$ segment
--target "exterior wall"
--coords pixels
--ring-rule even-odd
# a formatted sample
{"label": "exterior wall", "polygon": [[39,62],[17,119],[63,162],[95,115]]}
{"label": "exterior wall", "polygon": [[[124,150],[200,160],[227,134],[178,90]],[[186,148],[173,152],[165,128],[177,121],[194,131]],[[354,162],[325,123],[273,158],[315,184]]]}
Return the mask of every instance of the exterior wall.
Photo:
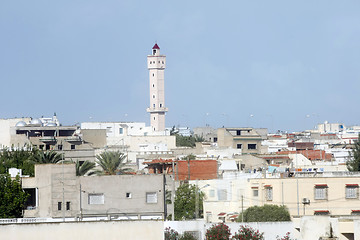
{"label": "exterior wall", "polygon": [[0,227],[0,238],[3,240],[24,239],[31,240],[45,240],[49,239],[56,240],[74,239],[81,240],[120,239],[143,240],[159,240],[164,239],[163,227],[164,223],[160,221],[115,221],[107,222],[100,221],[102,222],[83,222],[61,223],[48,223],[28,224],[4,225]]}
{"label": "exterior wall", "polygon": [[[10,148],[12,146],[11,137],[11,129],[13,126],[14,128],[16,124],[21,121],[28,122],[32,119],[30,118],[13,118],[11,119],[0,119],[0,149],[6,147]],[[13,146],[15,147],[22,147],[25,145],[23,144],[19,145],[19,146],[17,144]]]}
{"label": "exterior wall", "polygon": [[[22,178],[22,185],[23,189],[32,188],[36,188],[38,193],[37,200],[38,205],[33,209],[24,210],[24,217],[62,217],[64,213],[66,218],[67,217],[75,216],[79,211],[79,197],[78,182],[75,175],[75,164],[41,164],[39,165],[35,165],[35,177],[29,178]],[[65,202],[70,202],[70,210],[66,211],[58,211],[58,202],[62,202],[64,192],[64,196]]]}
{"label": "exterior wall", "polygon": [[[75,164],[44,164],[35,166],[35,178],[22,178],[22,185],[24,189],[33,188],[37,188],[37,207],[24,210],[24,217],[43,217],[60,218],[64,217],[108,216],[125,216],[130,215],[136,218],[140,218],[144,215],[158,218],[162,218],[166,210],[164,204],[164,177],[161,175],[125,175],[95,176],[77,177],[75,171]],[[103,203],[97,204],[90,204],[91,194],[102,194],[103,198]],[[155,193],[157,201],[153,203],[147,203],[146,198],[146,192]],[[64,195],[64,203],[69,202],[70,206],[69,211],[64,204],[62,210],[58,210],[58,203],[63,201],[63,193]],[[131,196],[126,196],[128,192]]]}
{"label": "exterior wall", "polygon": [[[253,189],[258,189],[258,196],[250,196],[251,199],[250,204],[255,205],[274,204],[279,205],[283,204],[287,206],[292,216],[314,215],[316,211],[329,211],[329,215],[351,215],[353,210],[360,210],[359,187],[357,187],[357,197],[353,198],[346,198],[345,193],[347,184],[360,186],[360,177],[301,177],[302,178],[264,179],[250,179],[250,187]],[[315,186],[327,186],[327,197],[323,200],[315,200]],[[273,192],[272,196],[272,200],[266,200],[266,187],[271,187]],[[303,198],[307,198],[310,200],[310,204],[305,206],[302,204]]]}
{"label": "exterior wall", "polygon": [[80,131],[85,142],[90,142],[92,147],[95,148],[102,148],[106,146],[106,130],[102,129],[84,129]]}
{"label": "exterior wall", "polygon": [[[150,215],[154,214],[162,216],[164,212],[164,182],[162,175],[117,175],[115,176],[104,176],[82,177],[79,178],[83,193],[82,196],[83,210],[83,215],[111,215],[115,214],[126,215]],[[89,194],[104,194],[104,204],[89,204]],[[156,193],[157,199],[157,203],[146,203],[146,193],[148,192]],[[131,198],[125,195],[130,192]]]}
{"label": "exterior wall", "polygon": [[[241,144],[242,154],[258,154],[267,152],[267,147],[260,145],[264,137],[258,133],[252,128],[219,128],[217,132],[218,138],[218,147],[231,147],[236,149],[239,143]],[[256,144],[256,149],[250,149],[247,144]],[[238,134],[239,132],[240,130],[240,134]]]}
{"label": "exterior wall", "polygon": [[204,210],[204,217],[207,222],[213,222],[213,223],[225,221],[227,222],[231,221],[231,217],[240,213],[244,208],[244,210],[251,206],[250,197],[251,199],[251,192],[249,187],[248,179],[245,177],[238,179],[224,179],[220,180],[216,179],[214,180],[200,181],[199,186],[200,190],[203,186],[202,192],[204,192],[206,197],[203,204]]}
{"label": "exterior wall", "polygon": [[[209,179],[216,179],[217,177],[217,161],[215,160],[190,160],[188,161],[184,160],[180,160],[176,162],[175,170],[176,180],[196,180],[196,179],[200,180]],[[189,178],[189,173],[190,175],[190,179]]]}

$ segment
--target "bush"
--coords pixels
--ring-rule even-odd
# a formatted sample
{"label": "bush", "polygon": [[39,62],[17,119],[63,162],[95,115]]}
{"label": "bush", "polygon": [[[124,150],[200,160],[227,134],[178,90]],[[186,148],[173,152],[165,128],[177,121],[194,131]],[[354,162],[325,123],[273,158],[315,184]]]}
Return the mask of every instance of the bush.
{"label": "bush", "polygon": [[231,234],[228,226],[223,223],[218,223],[220,224],[213,225],[207,230],[205,236],[206,236],[206,240],[229,240]]}
{"label": "bush", "polygon": [[168,226],[165,230],[164,235],[165,238],[163,239],[168,240],[178,240],[178,236],[179,236],[178,232],[173,229],[172,229],[169,227]]}
{"label": "bush", "polygon": [[187,232],[184,233],[184,234],[180,236],[179,240],[197,240],[191,233]]}
{"label": "bush", "polygon": [[232,239],[237,240],[262,240],[265,238],[263,237],[264,233],[260,233],[259,230],[256,230],[256,231],[252,228],[248,226],[240,226],[240,228],[236,234],[232,237]]}
{"label": "bush", "polygon": [[240,222],[242,221],[242,214],[243,214],[244,223],[245,222],[264,222],[285,221],[291,221],[291,218],[288,210],[285,206],[269,205],[265,204],[264,206],[254,206],[247,209],[242,213],[238,217],[237,221]]}
{"label": "bush", "polygon": [[279,236],[277,236],[277,240],[291,240],[290,236],[290,232],[288,232],[285,234],[286,235],[280,238]]}

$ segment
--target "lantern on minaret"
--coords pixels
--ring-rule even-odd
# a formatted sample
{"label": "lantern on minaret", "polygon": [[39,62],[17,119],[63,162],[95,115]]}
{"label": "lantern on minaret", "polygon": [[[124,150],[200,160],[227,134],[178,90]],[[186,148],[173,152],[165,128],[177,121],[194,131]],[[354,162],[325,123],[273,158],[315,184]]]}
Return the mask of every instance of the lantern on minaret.
{"label": "lantern on minaret", "polygon": [[169,110],[165,106],[165,99],[164,76],[164,72],[166,64],[166,55],[160,55],[160,50],[159,45],[155,44],[152,49],[152,55],[147,55],[147,63],[149,71],[150,93],[150,106],[147,110],[150,114],[150,124],[153,131],[165,131],[165,113]]}

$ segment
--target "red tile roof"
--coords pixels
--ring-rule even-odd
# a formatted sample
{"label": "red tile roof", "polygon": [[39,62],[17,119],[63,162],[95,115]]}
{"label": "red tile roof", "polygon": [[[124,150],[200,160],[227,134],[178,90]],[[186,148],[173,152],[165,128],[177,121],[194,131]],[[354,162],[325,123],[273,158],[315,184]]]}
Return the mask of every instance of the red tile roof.
{"label": "red tile roof", "polygon": [[152,49],[160,49],[158,45],[157,44],[156,42]]}

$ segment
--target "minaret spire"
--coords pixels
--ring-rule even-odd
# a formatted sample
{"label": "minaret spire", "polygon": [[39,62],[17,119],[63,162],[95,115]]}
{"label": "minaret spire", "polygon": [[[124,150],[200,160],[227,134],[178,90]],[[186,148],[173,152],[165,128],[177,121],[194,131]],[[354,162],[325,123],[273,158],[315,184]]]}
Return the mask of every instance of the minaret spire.
{"label": "minaret spire", "polygon": [[150,114],[150,123],[153,131],[165,131],[165,113],[169,110],[165,106],[165,99],[164,76],[164,72],[166,65],[166,55],[160,55],[160,48],[156,42],[152,49],[152,55],[147,56],[147,61],[149,71],[150,89],[150,106],[147,110]]}

